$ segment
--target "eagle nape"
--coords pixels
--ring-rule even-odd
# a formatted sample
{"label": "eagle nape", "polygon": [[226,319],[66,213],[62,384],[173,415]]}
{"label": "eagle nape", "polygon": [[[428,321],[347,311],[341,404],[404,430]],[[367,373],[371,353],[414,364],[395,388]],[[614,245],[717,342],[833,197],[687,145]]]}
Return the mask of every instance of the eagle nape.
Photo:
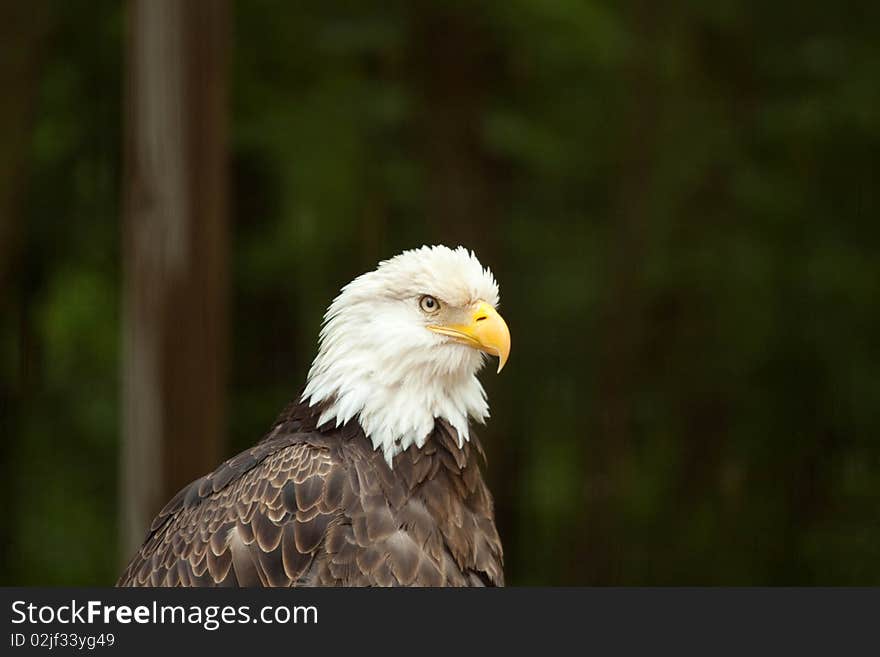
{"label": "eagle nape", "polygon": [[118,586],[503,586],[503,551],[495,524],[492,498],[480,470],[481,446],[469,427],[488,418],[487,398],[477,375],[488,355],[497,357],[499,373],[510,354],[510,332],[497,310],[500,292],[491,271],[464,247],[425,246],[395,256],[345,285],[326,311],[318,349],[302,394],[284,410],[261,441],[184,488],[155,517],[145,540],[118,581]]}

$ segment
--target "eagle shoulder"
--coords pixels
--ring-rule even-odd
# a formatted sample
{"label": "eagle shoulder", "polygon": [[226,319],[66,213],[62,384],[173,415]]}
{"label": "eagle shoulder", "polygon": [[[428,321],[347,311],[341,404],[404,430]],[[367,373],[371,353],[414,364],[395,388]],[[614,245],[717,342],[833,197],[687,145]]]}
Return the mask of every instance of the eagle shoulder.
{"label": "eagle shoulder", "polygon": [[341,515],[342,502],[347,485],[345,469],[329,448],[303,434],[294,434],[265,441],[225,462],[218,469],[183,488],[157,515],[143,544],[117,583],[122,586],[292,586],[307,573],[331,521]]}

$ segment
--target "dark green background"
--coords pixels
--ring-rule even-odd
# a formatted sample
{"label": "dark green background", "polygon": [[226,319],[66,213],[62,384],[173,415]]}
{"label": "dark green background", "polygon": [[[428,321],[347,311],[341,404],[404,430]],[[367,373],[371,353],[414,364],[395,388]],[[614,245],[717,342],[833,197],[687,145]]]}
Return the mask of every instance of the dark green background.
{"label": "dark green background", "polygon": [[[471,246],[496,273],[513,339],[512,357],[502,376],[484,375],[493,413],[485,438],[510,584],[880,584],[880,226],[880,3],[514,0],[506,2],[240,2],[235,5],[232,92],[233,247],[231,372],[227,454],[253,443],[305,380],[323,310],[342,283],[401,249],[438,241]],[[45,32],[20,183],[22,236],[0,303],[0,500],[0,582],[7,584],[110,584],[118,574],[117,521],[120,355],[120,192],[124,4],[105,2],[43,4]]]}

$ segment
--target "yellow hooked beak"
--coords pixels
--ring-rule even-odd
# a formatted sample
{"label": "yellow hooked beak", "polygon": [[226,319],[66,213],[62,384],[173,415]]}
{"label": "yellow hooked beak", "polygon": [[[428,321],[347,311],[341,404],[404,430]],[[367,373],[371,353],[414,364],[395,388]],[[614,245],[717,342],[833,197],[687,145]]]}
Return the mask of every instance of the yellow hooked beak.
{"label": "yellow hooked beak", "polygon": [[504,320],[492,306],[484,301],[479,301],[473,306],[470,320],[464,324],[442,325],[431,325],[427,327],[431,331],[448,336],[461,343],[480,350],[497,357],[499,361],[498,370],[499,374],[506,363],[510,352],[510,335],[508,327]]}

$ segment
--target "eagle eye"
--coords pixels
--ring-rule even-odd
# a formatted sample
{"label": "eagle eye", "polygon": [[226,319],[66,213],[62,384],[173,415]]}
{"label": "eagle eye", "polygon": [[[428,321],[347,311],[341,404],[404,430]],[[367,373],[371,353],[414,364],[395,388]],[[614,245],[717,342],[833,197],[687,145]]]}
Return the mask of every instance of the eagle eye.
{"label": "eagle eye", "polygon": [[437,299],[432,296],[428,295],[423,295],[419,301],[419,306],[422,311],[426,313],[433,313],[437,312],[440,308],[440,303]]}

